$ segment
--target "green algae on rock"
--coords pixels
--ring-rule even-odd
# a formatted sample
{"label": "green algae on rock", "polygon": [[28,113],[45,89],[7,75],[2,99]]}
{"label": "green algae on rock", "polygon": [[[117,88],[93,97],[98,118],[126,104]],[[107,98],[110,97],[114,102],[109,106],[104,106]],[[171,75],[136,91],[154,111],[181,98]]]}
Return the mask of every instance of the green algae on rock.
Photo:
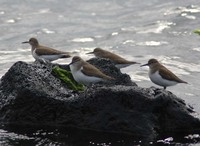
{"label": "green algae on rock", "polygon": [[61,67],[56,66],[51,70],[53,70],[54,74],[55,72],[59,79],[60,79],[66,83],[69,89],[75,90],[78,91],[83,91],[84,89],[84,85],[82,84],[77,83],[74,79],[71,72],[60,68]]}
{"label": "green algae on rock", "polygon": [[200,29],[197,29],[192,32],[195,33],[199,35],[200,35]]}

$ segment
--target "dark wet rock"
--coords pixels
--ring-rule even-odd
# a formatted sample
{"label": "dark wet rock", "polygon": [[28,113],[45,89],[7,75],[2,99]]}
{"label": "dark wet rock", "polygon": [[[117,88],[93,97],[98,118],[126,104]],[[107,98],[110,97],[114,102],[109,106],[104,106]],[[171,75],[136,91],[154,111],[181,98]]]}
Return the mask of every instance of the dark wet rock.
{"label": "dark wet rock", "polygon": [[[193,133],[200,130],[200,120],[192,115],[195,113],[191,107],[188,107],[182,99],[178,98],[170,92],[162,89],[153,88],[144,88],[138,87],[135,83],[131,81],[129,76],[121,73],[118,69],[113,66],[112,62],[104,59],[92,59],[90,62],[101,69],[105,73],[116,78],[116,81],[108,83],[101,83],[88,88],[86,92],[75,92],[68,89],[64,83],[53,75],[51,71],[52,65],[46,65],[38,63],[34,64],[28,64],[24,62],[16,62],[2,78],[0,84],[0,117],[1,123],[8,124],[48,125],[53,126],[78,127],[78,128],[109,132],[124,133],[146,138],[153,139],[158,135],[167,132],[188,132]],[[61,66],[66,68],[68,66]]]}

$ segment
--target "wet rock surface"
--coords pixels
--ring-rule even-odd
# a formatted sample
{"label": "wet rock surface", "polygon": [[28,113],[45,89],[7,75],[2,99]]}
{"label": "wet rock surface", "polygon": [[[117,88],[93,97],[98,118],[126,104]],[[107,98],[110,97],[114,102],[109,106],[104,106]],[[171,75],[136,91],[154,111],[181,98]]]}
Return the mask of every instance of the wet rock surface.
{"label": "wet rock surface", "polygon": [[[95,65],[105,73],[115,78],[116,80],[112,82],[104,82],[91,86],[84,92],[80,92],[69,90],[63,82],[54,76],[54,75],[51,71],[52,65],[46,65],[38,63],[28,64],[24,62],[16,62],[2,78],[0,84],[0,117],[1,123],[8,124],[18,124],[41,125],[72,127],[117,133],[123,133],[152,139],[161,134],[167,132],[180,132],[193,133],[199,131],[200,127],[200,120],[192,115],[195,113],[191,107],[188,107],[182,99],[178,98],[170,92],[162,89],[158,89],[153,87],[149,88],[143,88],[139,87],[133,82],[131,80],[129,76],[120,72],[109,60],[103,59],[91,59],[89,62]],[[60,66],[63,68],[69,68],[66,66]]]}

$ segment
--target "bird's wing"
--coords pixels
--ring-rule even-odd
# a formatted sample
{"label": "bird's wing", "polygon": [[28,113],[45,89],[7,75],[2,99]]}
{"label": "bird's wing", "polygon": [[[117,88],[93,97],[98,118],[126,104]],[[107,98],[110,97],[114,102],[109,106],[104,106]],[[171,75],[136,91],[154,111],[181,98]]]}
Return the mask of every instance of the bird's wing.
{"label": "bird's wing", "polygon": [[138,62],[129,61],[125,59],[120,56],[115,54],[108,51],[102,55],[104,56],[102,57],[107,58],[118,64],[134,64]]}
{"label": "bird's wing", "polygon": [[69,54],[69,52],[60,51],[55,49],[44,46],[39,46],[36,50],[36,52],[37,54],[48,55],[50,54],[51,55],[63,54],[71,56]]}
{"label": "bird's wing", "polygon": [[112,79],[114,78],[110,78],[112,77],[106,75],[103,73],[98,69],[94,66],[88,63],[84,65],[83,64],[83,69],[81,70],[82,72],[83,73],[88,76],[93,76],[97,77],[111,80]]}
{"label": "bird's wing", "polygon": [[162,77],[163,78],[168,80],[175,81],[181,83],[188,83],[184,81],[179,78],[173,73],[169,70],[163,66],[162,66],[159,71],[159,73]]}

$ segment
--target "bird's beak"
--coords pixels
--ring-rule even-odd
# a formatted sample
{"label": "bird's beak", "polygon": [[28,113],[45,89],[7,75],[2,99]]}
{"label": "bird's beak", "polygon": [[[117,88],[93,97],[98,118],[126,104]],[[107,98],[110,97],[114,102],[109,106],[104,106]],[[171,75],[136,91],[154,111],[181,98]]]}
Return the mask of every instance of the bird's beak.
{"label": "bird's beak", "polygon": [[94,54],[94,52],[88,52],[90,53],[85,53],[88,54]]}
{"label": "bird's beak", "polygon": [[29,41],[24,41],[26,42],[22,42],[22,44],[27,43],[29,43]]}
{"label": "bird's beak", "polygon": [[72,62],[67,65],[69,66],[74,63]]}
{"label": "bird's beak", "polygon": [[139,67],[147,66],[150,65],[148,63],[146,64],[144,64]]}

